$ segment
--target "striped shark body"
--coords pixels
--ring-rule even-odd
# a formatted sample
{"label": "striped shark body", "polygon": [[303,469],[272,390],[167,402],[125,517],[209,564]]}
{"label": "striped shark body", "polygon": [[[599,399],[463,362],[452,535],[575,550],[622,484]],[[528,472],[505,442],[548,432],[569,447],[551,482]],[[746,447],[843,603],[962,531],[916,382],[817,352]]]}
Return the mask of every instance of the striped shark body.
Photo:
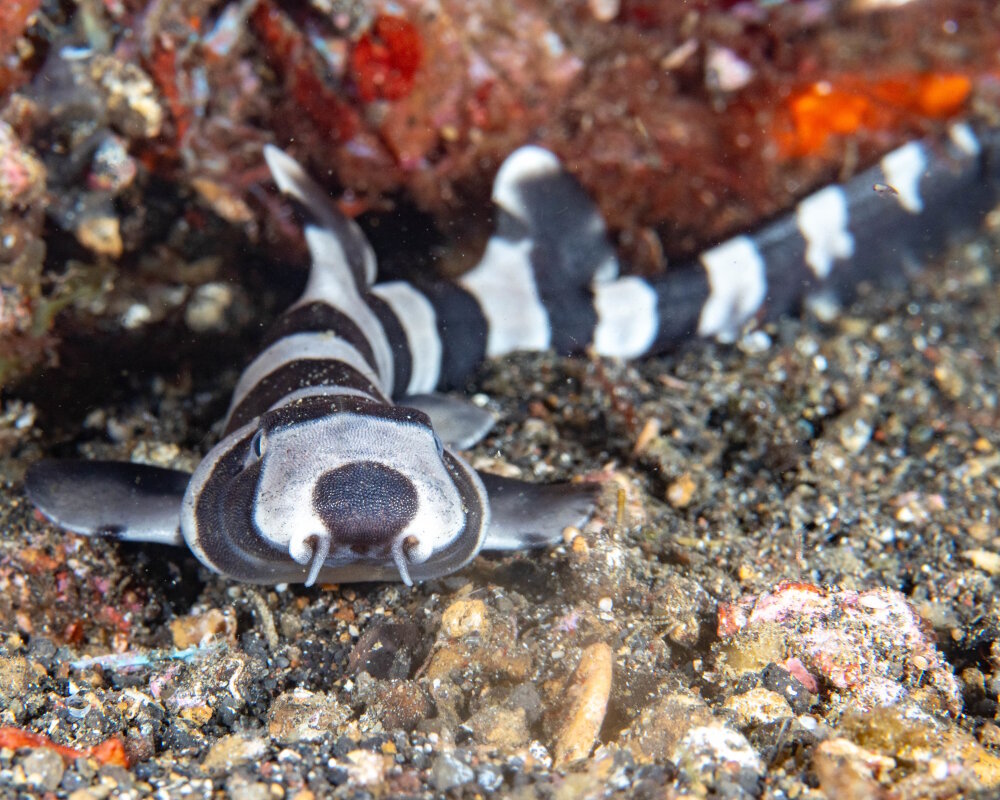
{"label": "striped shark body", "polygon": [[603,356],[634,358],[657,353],[698,335],[731,342],[750,324],[794,311],[819,291],[847,297],[861,280],[897,279],[959,232],[975,226],[1000,200],[1000,134],[957,124],[945,141],[908,143],[843,185],[825,187],[801,201],[793,211],[751,233],[728,240],[654,279],[623,275],[597,209],[552,153],[536,146],[521,147],[504,162],[495,180],[496,228],[478,265],[455,282],[376,282],[375,256],[358,226],[338,213],[296,162],[273,146],[264,155],[279,188],[299,204],[309,220],[303,229],[313,264],[303,296],[276,323],[236,385],[221,439],[192,474],[121,462],[42,461],[28,472],[26,490],[41,512],[69,531],[187,545],[209,568],[237,580],[260,583],[429,579],[460,569],[483,548],[503,550],[539,546],[557,540],[565,526],[581,523],[592,510],[593,484],[530,484],[473,471],[458,452],[484,436],[494,421],[487,411],[435,392],[461,385],[483,360],[519,350],[591,351]]}

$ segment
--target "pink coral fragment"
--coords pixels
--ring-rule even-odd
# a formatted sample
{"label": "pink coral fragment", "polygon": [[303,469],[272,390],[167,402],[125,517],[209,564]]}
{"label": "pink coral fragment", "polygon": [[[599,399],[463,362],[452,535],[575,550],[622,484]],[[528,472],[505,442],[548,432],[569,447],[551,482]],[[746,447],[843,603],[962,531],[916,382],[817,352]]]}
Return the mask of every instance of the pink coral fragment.
{"label": "pink coral fragment", "polygon": [[788,582],[779,584],[772,592],[742,598],[734,603],[721,605],[718,612],[718,634],[732,647],[740,648],[742,641],[750,641],[761,628],[776,630],[783,637],[778,649],[787,656],[779,663],[814,693],[825,686],[842,692],[852,702],[867,708],[891,706],[917,698],[913,690],[931,688],[943,707],[956,714],[961,710],[961,691],[948,663],[943,659],[920,616],[901,593],[885,588],[863,591],[825,589],[808,583]]}

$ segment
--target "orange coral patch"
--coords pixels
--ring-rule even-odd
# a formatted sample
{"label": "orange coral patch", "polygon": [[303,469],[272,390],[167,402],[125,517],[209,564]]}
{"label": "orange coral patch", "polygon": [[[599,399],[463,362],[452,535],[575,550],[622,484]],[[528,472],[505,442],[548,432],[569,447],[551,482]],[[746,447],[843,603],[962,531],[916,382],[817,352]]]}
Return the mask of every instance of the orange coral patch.
{"label": "orange coral patch", "polygon": [[817,82],[793,94],[786,103],[787,129],[777,137],[784,156],[791,157],[822,153],[833,136],[850,134],[863,130],[887,130],[913,118],[947,119],[962,109],[972,89],[972,81],[968,76],[954,73],[931,73],[914,75],[899,75],[875,80],[854,76],[845,76],[832,81]]}

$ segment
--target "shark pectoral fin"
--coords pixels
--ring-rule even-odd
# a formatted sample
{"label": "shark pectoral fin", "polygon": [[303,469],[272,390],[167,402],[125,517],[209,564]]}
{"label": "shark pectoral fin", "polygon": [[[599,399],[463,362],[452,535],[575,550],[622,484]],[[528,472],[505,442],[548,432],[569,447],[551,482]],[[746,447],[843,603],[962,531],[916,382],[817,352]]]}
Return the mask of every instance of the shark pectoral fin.
{"label": "shark pectoral fin", "polygon": [[583,525],[593,512],[599,485],[595,483],[569,483],[535,484],[479,472],[489,498],[491,517],[483,546],[483,550],[512,550],[545,546],[561,541],[565,527]]}
{"label": "shark pectoral fin", "polygon": [[179,527],[181,506],[190,475],[184,472],[129,462],[105,461],[44,460],[29,467],[25,481],[26,494],[43,515],[62,528],[79,534],[108,536],[122,540],[181,545],[183,541]]}
{"label": "shark pectoral fin", "polygon": [[482,439],[491,429],[496,421],[492,413],[463,399],[437,394],[420,394],[403,397],[398,404],[415,408],[428,416],[435,432],[446,445],[455,449],[465,449],[472,446]]}

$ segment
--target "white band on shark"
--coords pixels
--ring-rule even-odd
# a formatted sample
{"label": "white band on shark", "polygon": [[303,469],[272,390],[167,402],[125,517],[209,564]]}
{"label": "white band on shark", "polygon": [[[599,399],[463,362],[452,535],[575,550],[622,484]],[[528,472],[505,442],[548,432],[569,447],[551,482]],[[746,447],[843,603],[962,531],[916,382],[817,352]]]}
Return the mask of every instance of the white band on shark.
{"label": "white band on shark", "polygon": [[710,295],[703,308],[699,319],[698,334],[704,337],[714,337],[723,342],[731,342],[737,339],[743,326],[751,319],[760,307],[766,295],[765,265],[759,250],[749,237],[738,236],[703,253],[700,259],[707,272],[710,288]]}

